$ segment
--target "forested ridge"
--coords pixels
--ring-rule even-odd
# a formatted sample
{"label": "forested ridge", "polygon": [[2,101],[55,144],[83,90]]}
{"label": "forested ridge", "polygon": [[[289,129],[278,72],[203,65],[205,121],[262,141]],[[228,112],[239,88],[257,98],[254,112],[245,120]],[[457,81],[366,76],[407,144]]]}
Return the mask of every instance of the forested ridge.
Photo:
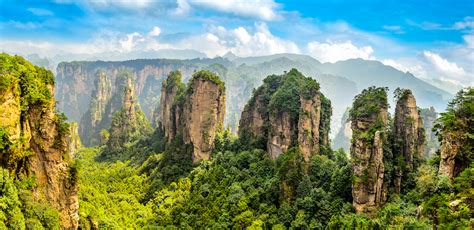
{"label": "forested ridge", "polygon": [[[128,80],[118,100],[122,101],[120,110],[115,112],[111,126],[96,134],[97,146],[90,148],[82,148],[70,157],[63,156],[68,163],[68,179],[78,183],[78,227],[82,229],[153,229],[158,228],[181,229],[245,229],[405,229],[473,229],[474,181],[473,145],[474,141],[474,88],[467,88],[459,92],[436,121],[434,130],[441,146],[434,156],[426,157],[423,123],[413,95],[409,89],[397,89],[393,98],[398,102],[395,114],[388,113],[388,89],[381,87],[369,87],[355,97],[348,118],[352,123],[353,133],[350,152],[331,149],[328,136],[332,102],[322,94],[318,82],[305,76],[295,68],[280,75],[271,75],[265,78],[262,85],[253,91],[253,95],[245,107],[237,135],[224,127],[225,85],[217,73],[210,71],[196,71],[187,85],[181,83],[181,72],[171,72],[163,84],[161,110],[157,117],[157,125],[152,131],[133,92],[133,79]],[[11,168],[12,156],[27,160],[29,155],[13,155],[11,134],[2,119],[0,134],[0,156],[3,163],[0,184],[0,228],[25,229],[59,228],[61,224],[57,208],[30,202],[27,193],[35,188],[35,174],[17,171]],[[19,58],[6,55],[2,59],[0,87],[7,92],[13,82],[4,73],[10,69],[9,61]],[[68,126],[57,114],[58,135],[70,135]],[[21,97],[32,104],[41,105],[42,101],[29,97]],[[33,70],[21,69],[18,75],[23,76]]]}

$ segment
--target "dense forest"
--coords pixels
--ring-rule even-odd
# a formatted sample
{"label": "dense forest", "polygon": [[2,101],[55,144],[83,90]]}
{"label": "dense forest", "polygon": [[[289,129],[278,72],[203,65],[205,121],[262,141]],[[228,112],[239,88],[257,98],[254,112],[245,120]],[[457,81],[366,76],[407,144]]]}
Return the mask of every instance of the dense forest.
{"label": "dense forest", "polygon": [[[20,57],[1,54],[0,59],[0,101],[1,105],[0,132],[0,229],[48,229],[69,228],[94,229],[153,229],[158,228],[181,229],[244,229],[473,229],[474,202],[474,87],[461,90],[435,122],[434,131],[441,145],[435,154],[428,156],[424,150],[427,142],[421,112],[410,89],[396,89],[393,96],[383,87],[367,87],[355,97],[348,115],[353,130],[350,151],[331,149],[329,134],[332,103],[322,92],[318,82],[295,69],[288,70],[280,75],[270,75],[254,90],[242,113],[238,134],[225,128],[226,88],[217,71],[203,70],[194,72],[186,85],[179,71],[172,71],[162,84],[159,109],[156,113],[155,129],[146,118],[133,89],[133,73],[120,73],[119,95],[112,96],[119,109],[111,110],[109,127],[93,132],[96,145],[87,149],[72,145],[77,132],[55,108],[51,90],[54,86],[52,73],[29,63]],[[45,170],[49,181],[43,181],[36,158],[41,162],[54,162],[55,170]],[[57,203],[53,191],[69,194],[78,202]],[[390,115],[388,101],[393,97],[396,103],[395,113]],[[91,107],[106,110],[98,101],[91,101]]]}

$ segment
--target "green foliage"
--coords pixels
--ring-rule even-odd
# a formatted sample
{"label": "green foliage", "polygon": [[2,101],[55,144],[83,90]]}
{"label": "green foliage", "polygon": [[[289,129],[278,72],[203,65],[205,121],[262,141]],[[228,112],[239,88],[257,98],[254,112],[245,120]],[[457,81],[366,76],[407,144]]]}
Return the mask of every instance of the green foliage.
{"label": "green foliage", "polygon": [[52,95],[49,86],[54,85],[54,77],[52,72],[40,67],[33,65],[20,56],[11,56],[5,53],[0,53],[0,76],[1,74],[0,86],[1,96],[9,91],[17,95],[20,95],[20,106],[22,111],[28,111],[30,107],[37,106],[41,107],[49,105],[51,103]]}
{"label": "green foliage", "polygon": [[151,217],[151,207],[143,205],[139,202],[141,198],[149,188],[145,175],[139,175],[136,168],[129,167],[127,162],[118,161],[114,162],[98,162],[94,160],[98,153],[98,149],[82,149],[77,155],[77,160],[81,166],[79,169],[79,182],[80,186],[79,195],[79,208],[80,226],[85,229],[98,228],[120,229],[129,228],[143,228]]}
{"label": "green foliage", "polygon": [[183,82],[182,84],[182,75],[180,71],[171,71],[168,75],[166,80],[163,82],[162,87],[165,88],[169,94],[174,87],[178,87],[179,90],[180,88],[182,92],[186,86]]}
{"label": "green foliage", "polygon": [[349,112],[349,116],[351,120],[362,118],[368,118],[374,114],[378,114],[379,110],[388,108],[387,95],[388,88],[372,86],[364,90],[354,98],[353,105]]}
{"label": "green foliage", "polygon": [[441,116],[437,119],[433,130],[436,134],[440,142],[445,138],[449,138],[459,148],[455,158],[456,170],[456,174],[460,172],[470,164],[474,158],[474,88],[469,87],[460,91],[459,91],[455,98],[448,104],[447,111],[441,114]]}
{"label": "green foliage", "polygon": [[[194,73],[193,76],[192,80],[189,81],[190,85],[192,83],[194,79],[199,79],[208,80],[214,83],[218,86],[221,91],[221,92],[225,92],[225,84],[217,75],[210,71],[206,70],[201,70]],[[190,86],[188,86],[188,90],[192,90]]]}
{"label": "green foliage", "polygon": [[18,196],[18,190],[15,185],[13,179],[9,173],[7,169],[0,168],[0,229],[25,229],[25,219],[23,214],[21,211],[21,203]]}
{"label": "green foliage", "polygon": [[288,72],[281,76],[281,84],[275,92],[271,96],[269,103],[269,108],[270,112],[279,114],[283,112],[287,112],[294,121],[297,119],[300,111],[300,104],[301,106],[300,96],[308,100],[312,98],[319,93],[319,85],[314,79],[306,77],[295,69],[292,69]]}

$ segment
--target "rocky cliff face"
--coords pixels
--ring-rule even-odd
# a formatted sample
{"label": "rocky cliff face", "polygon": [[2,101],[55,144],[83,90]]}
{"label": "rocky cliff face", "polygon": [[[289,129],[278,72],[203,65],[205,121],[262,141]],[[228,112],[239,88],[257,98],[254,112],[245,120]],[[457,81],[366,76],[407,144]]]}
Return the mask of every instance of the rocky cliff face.
{"label": "rocky cliff face", "polygon": [[193,146],[192,157],[194,163],[204,160],[208,160],[214,144],[215,135],[218,130],[223,128],[225,112],[225,90],[224,83],[220,80],[218,76],[208,71],[199,71],[194,74],[186,90],[180,80],[182,75],[178,72],[171,72],[167,79],[163,84],[163,90],[161,96],[161,110],[157,128],[161,128],[169,144],[172,139],[179,137],[184,144]]}
{"label": "rocky cliff face", "polygon": [[156,127],[164,131],[164,136],[169,144],[175,136],[175,130],[177,129],[175,119],[175,111],[174,107],[177,96],[183,93],[185,86],[181,81],[182,77],[181,72],[175,71],[169,74],[167,79],[162,83],[160,102],[159,107],[156,108],[155,113],[156,118],[153,119],[157,121]]}
{"label": "rocky cliff face", "polygon": [[387,185],[384,181],[385,172],[384,159],[385,130],[388,124],[387,99],[386,89],[372,87],[365,90],[354,99],[353,107],[350,112],[350,117],[353,135],[352,134],[351,152],[353,171],[353,181],[352,185],[353,205],[357,212],[371,212],[378,206],[384,202],[386,198]]}
{"label": "rocky cliff face", "polygon": [[106,75],[105,71],[99,70],[96,74],[96,79],[94,83],[95,88],[92,92],[90,105],[89,108],[82,118],[80,124],[80,128],[79,130],[80,136],[84,137],[83,139],[85,146],[92,146],[98,144],[98,133],[101,129],[106,128],[100,126],[103,122],[103,117],[108,115],[105,114],[107,105],[112,95],[112,87],[110,79]]}
{"label": "rocky cliff face", "polygon": [[426,145],[425,152],[425,156],[429,158],[434,155],[439,148],[440,144],[435,134],[436,133],[431,130],[434,128],[435,122],[439,115],[439,113],[435,111],[436,110],[432,107],[428,108],[425,108],[420,110],[420,116],[422,117],[424,130],[425,130]]}
{"label": "rocky cliff face", "polygon": [[1,76],[3,81],[0,87],[0,119],[1,137],[0,158],[1,166],[9,169],[16,178],[31,176],[35,178],[36,184],[33,188],[33,199],[38,202],[47,203],[59,212],[62,227],[68,229],[76,229],[78,225],[78,216],[77,177],[75,168],[70,165],[70,156],[68,152],[69,125],[65,123],[66,117],[55,113],[54,86],[54,78],[51,72],[33,65],[20,57],[1,54],[0,61]]}
{"label": "rocky cliff face", "polygon": [[78,124],[74,122],[70,124],[70,127],[69,134],[66,139],[67,147],[67,151],[70,157],[73,158],[75,153],[82,147],[82,145],[79,134],[78,133]]}
{"label": "rocky cliff face", "polygon": [[218,129],[223,129],[225,110],[225,89],[222,82],[209,78],[211,73],[202,71],[195,74],[190,84],[183,109],[182,120],[184,125],[183,134],[183,139],[185,144],[192,144],[194,149],[193,152],[193,162],[197,162],[203,160],[208,160],[214,144],[215,135]]}
{"label": "rocky cliff face", "polygon": [[[147,117],[151,119],[154,108],[159,101],[159,95],[161,83],[170,71],[178,70],[186,76],[190,76],[197,68],[192,60],[182,60],[184,61],[161,59],[155,60],[138,60],[118,62],[105,62],[101,61],[93,62],[63,62],[58,65],[56,78],[57,84],[57,91],[56,98],[58,101],[58,108],[62,111],[73,121],[80,121],[82,117],[89,108],[93,97],[92,92],[98,89],[96,87],[92,87],[97,78],[97,71],[104,72],[113,87],[121,72],[126,71],[130,72],[134,77],[133,83],[138,102],[140,103]],[[116,92],[114,88],[113,92]]]}
{"label": "rocky cliff face", "polygon": [[273,75],[269,76],[264,80],[264,84],[256,90],[253,96],[243,110],[239,126],[239,135],[245,137],[247,136],[254,147],[265,147],[272,159],[276,159],[280,155],[293,146],[299,146],[306,162],[308,162],[313,154],[319,153],[321,146],[329,146],[329,123],[331,112],[331,107],[330,102],[319,90],[319,86],[315,80],[308,78],[304,76],[296,70],[294,69],[285,74],[280,76]]}
{"label": "rocky cliff face", "polygon": [[109,131],[110,135],[108,140],[107,145],[109,152],[115,152],[123,150],[126,145],[136,140],[151,131],[151,127],[145,117],[138,104],[137,104],[133,89],[132,79],[127,77],[122,98],[122,108],[114,114],[112,120],[111,125]]}
{"label": "rocky cliff face", "polygon": [[448,176],[451,179],[455,177],[466,168],[470,166],[474,157],[474,115],[474,87],[468,87],[468,88],[461,90],[449,104],[446,112],[441,114],[441,117],[436,121],[435,128],[439,139],[441,143],[440,153],[439,174]]}
{"label": "rocky cliff face", "polygon": [[402,178],[406,177],[408,174],[416,170],[416,166],[417,162],[424,159],[424,147],[425,141],[423,122],[417,107],[415,98],[410,90],[402,90],[396,105],[394,121],[394,135],[395,141],[393,154],[399,165],[396,166],[395,178],[394,179],[395,191],[400,192],[402,185]]}

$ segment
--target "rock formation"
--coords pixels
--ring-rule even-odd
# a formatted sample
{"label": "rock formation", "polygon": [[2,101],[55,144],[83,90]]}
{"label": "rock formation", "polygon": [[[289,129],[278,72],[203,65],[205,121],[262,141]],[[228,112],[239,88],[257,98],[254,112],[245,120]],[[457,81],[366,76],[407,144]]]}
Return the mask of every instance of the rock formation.
{"label": "rock formation", "polygon": [[54,78],[51,72],[39,67],[35,66],[18,56],[10,56],[6,54],[0,54],[0,75],[4,83],[0,85],[0,123],[1,135],[0,160],[1,166],[8,169],[18,179],[27,176],[34,176],[36,184],[33,189],[33,199],[38,202],[48,204],[59,212],[61,227],[67,229],[77,229],[78,222],[77,170],[71,165],[67,147],[67,141],[69,133],[69,125],[65,123],[66,117],[55,112],[54,88]]}
{"label": "rock formation", "polygon": [[425,155],[428,159],[429,158],[434,155],[439,148],[440,144],[435,134],[436,133],[431,130],[434,128],[435,122],[439,115],[439,113],[435,111],[436,110],[432,107],[428,108],[425,108],[420,110],[420,116],[422,117],[424,130],[425,130],[426,145],[425,150]]}
{"label": "rock formation", "polygon": [[298,145],[307,163],[313,154],[319,153],[321,146],[329,146],[329,123],[331,112],[331,107],[330,102],[319,90],[319,85],[315,80],[305,77],[295,69],[293,69],[281,76],[271,75],[266,78],[263,85],[256,89],[253,96],[243,110],[239,126],[239,134],[243,137],[248,137],[255,147],[260,148],[266,148],[271,158],[275,159],[280,155],[291,147]]}
{"label": "rock formation", "polygon": [[71,158],[73,158],[75,153],[80,149],[82,145],[81,142],[78,132],[78,124],[74,122],[70,124],[70,128],[69,133],[71,134],[67,136],[66,140],[68,153]]}
{"label": "rock formation", "polygon": [[474,115],[474,87],[468,87],[468,88],[461,90],[449,104],[446,112],[441,114],[441,116],[437,121],[435,127],[438,137],[441,143],[440,153],[439,174],[448,176],[451,179],[455,177],[467,167],[472,164],[472,160],[474,159]]}
{"label": "rock formation", "polygon": [[350,117],[353,134],[351,145],[351,152],[353,172],[353,181],[352,185],[353,205],[357,212],[372,212],[376,207],[384,202],[386,198],[386,184],[384,180],[385,169],[384,164],[384,157],[385,129],[388,125],[387,96],[385,88],[379,88],[371,87],[365,90],[354,99],[353,106],[350,112]]}
{"label": "rock formation", "polygon": [[80,124],[79,130],[80,136],[84,137],[83,141],[86,146],[92,146],[98,144],[98,130],[104,127],[99,127],[102,122],[102,119],[105,114],[106,107],[112,95],[112,87],[111,83],[106,74],[104,70],[99,70],[96,74],[96,79],[94,83],[95,88],[92,92],[90,105],[89,108],[82,118]]}
{"label": "rock formation", "polygon": [[114,114],[109,131],[110,135],[107,142],[107,146],[109,151],[111,152],[123,150],[126,145],[136,140],[142,136],[150,132],[151,128],[143,113],[140,109],[140,106],[137,104],[133,90],[132,79],[128,77],[124,89],[122,104],[122,108]]}
{"label": "rock formation", "polygon": [[406,177],[406,175],[416,170],[416,166],[417,162],[424,159],[424,139],[425,141],[423,123],[416,104],[416,101],[411,91],[407,89],[398,91],[400,94],[396,105],[394,121],[394,137],[395,139],[393,155],[399,165],[396,166],[394,182],[395,190],[399,193],[402,187],[402,178]]}
{"label": "rock formation", "polygon": [[[185,144],[192,144],[194,149],[193,152],[193,162],[197,162],[201,160],[208,160],[210,152],[213,148],[216,131],[223,128],[225,112],[225,89],[223,84],[218,77],[207,71],[201,71],[194,74],[194,75],[189,86],[183,108],[182,121],[184,125],[183,132],[183,139]],[[216,79],[212,79],[213,76],[217,77]]]}
{"label": "rock formation", "polygon": [[225,90],[224,83],[220,80],[218,76],[208,71],[199,71],[194,74],[186,90],[183,90],[179,72],[172,72],[163,84],[161,99],[161,111],[158,126],[163,132],[168,142],[179,137],[184,144],[192,146],[192,158],[194,163],[204,160],[208,160],[214,144],[216,132],[223,127],[225,112]]}
{"label": "rock formation", "polygon": [[173,107],[177,96],[183,93],[185,86],[181,81],[182,77],[181,72],[177,71],[172,71],[168,76],[168,77],[162,84],[161,94],[159,108],[155,109],[157,116],[156,120],[157,122],[156,127],[157,127],[165,132],[164,136],[169,144],[174,137],[176,128],[174,118],[175,120],[175,111]]}
{"label": "rock formation", "polygon": [[96,90],[93,91],[92,99],[91,101],[89,110],[85,113],[81,120],[79,133],[82,138],[81,139],[85,146],[94,146],[100,144],[100,133],[101,131],[110,127],[114,114],[121,110],[123,106],[124,100],[123,100],[125,89],[133,81],[134,77],[132,73],[124,70],[117,74],[114,85],[113,86],[104,71],[100,70],[97,73],[97,78],[95,84]]}

